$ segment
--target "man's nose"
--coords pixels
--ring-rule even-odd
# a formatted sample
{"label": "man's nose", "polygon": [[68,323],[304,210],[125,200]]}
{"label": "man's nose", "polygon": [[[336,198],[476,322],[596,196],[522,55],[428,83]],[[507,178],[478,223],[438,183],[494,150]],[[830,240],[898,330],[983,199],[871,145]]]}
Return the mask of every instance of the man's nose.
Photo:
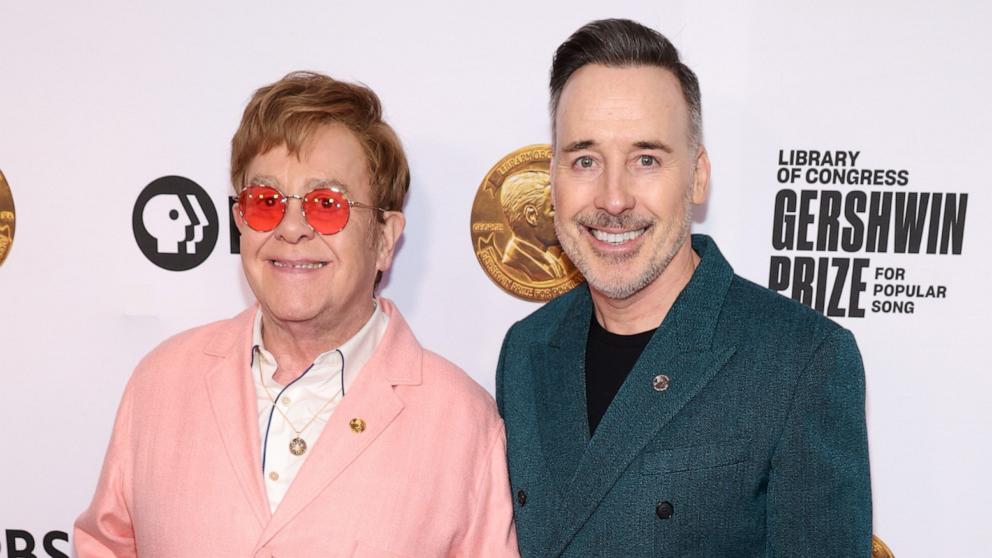
{"label": "man's nose", "polygon": [[292,244],[294,244],[306,239],[311,239],[315,237],[316,233],[307,222],[303,211],[302,200],[294,197],[287,197],[284,203],[286,204],[285,211],[282,219],[274,231],[278,238]]}
{"label": "man's nose", "polygon": [[597,207],[606,211],[611,214],[618,215],[633,208],[636,199],[631,192],[630,177],[623,166],[611,166],[606,168],[601,176],[599,190],[595,202]]}

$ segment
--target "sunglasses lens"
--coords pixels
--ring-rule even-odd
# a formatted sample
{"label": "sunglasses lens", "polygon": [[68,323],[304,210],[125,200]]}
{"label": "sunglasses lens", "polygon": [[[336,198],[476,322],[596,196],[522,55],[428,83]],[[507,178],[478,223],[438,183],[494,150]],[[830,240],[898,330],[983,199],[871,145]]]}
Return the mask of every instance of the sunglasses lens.
{"label": "sunglasses lens", "polygon": [[281,220],[285,211],[285,205],[282,201],[282,195],[274,188],[263,186],[250,186],[242,190],[239,196],[239,203],[243,217],[248,226],[257,231],[266,232],[275,228]]}
{"label": "sunglasses lens", "polygon": [[339,233],[349,221],[350,207],[346,198],[342,193],[329,189],[318,189],[308,193],[304,201],[304,210],[308,223],[319,233],[327,235]]}

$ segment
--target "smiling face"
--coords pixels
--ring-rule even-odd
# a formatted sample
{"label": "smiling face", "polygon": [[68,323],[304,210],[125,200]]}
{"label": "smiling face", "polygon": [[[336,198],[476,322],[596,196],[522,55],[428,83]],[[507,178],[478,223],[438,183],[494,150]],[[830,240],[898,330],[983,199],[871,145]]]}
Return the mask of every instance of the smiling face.
{"label": "smiling face", "polygon": [[558,105],[553,158],[551,169],[556,231],[565,252],[586,278],[591,288],[611,299],[626,299],[641,291],[661,276],[674,258],[689,258],[691,248],[687,242],[691,223],[691,204],[704,202],[710,173],[705,150],[690,143],[688,110],[677,78],[666,69],[650,66],[615,68],[592,64],[575,71],[565,85]]}
{"label": "smiling face", "polygon": [[[391,263],[395,242],[403,228],[403,214],[387,211],[384,224],[378,222],[374,210],[353,207],[347,226],[337,234],[324,235],[314,232],[304,219],[299,199],[288,199],[284,217],[275,228],[267,232],[255,231],[242,222],[238,209],[234,207],[234,216],[241,234],[241,257],[246,278],[266,317],[282,323],[309,324],[315,327],[356,331],[371,314],[373,287],[377,271],[385,271]],[[361,145],[351,131],[338,123],[319,127],[297,157],[282,145],[254,157],[246,168],[246,185],[259,184],[275,187],[288,196],[305,194],[315,188],[335,184],[353,201],[371,205],[373,200],[367,161]]]}

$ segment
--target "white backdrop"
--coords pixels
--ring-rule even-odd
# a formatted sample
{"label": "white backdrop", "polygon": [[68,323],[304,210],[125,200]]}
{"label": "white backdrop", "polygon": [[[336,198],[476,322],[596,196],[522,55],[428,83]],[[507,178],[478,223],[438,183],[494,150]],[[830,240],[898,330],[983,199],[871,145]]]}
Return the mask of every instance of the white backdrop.
{"label": "white backdrop", "polygon": [[[458,363],[490,391],[501,337],[509,325],[538,307],[501,292],[483,273],[471,249],[468,217],[477,187],[491,165],[516,148],[549,140],[546,83],[553,49],[581,24],[600,17],[629,17],[659,29],[676,43],[702,83],[706,141],[714,168],[712,197],[695,228],[714,236],[738,273],[767,286],[772,256],[868,258],[860,304],[866,316],[837,318],[857,335],[866,363],[876,531],[899,557],[989,557],[987,525],[992,498],[988,472],[992,467],[992,378],[983,347],[988,344],[991,213],[988,202],[988,154],[992,149],[992,76],[990,72],[992,9],[983,4],[888,1],[867,3],[628,1],[488,4],[368,3],[293,2],[167,3],[102,2],[53,4],[2,0],[0,13],[0,167],[10,182],[16,208],[16,238],[0,273],[0,532],[0,558],[22,555],[9,549],[13,539],[35,538],[37,557],[62,555],[42,549],[46,533],[55,551],[69,552],[61,539],[92,494],[122,387],[140,356],[181,329],[234,314],[251,300],[228,237],[227,178],[230,139],[252,90],[298,68],[364,82],[377,91],[412,160],[413,181],[407,209],[408,229],[383,294],[397,302],[423,343]],[[886,253],[779,250],[771,244],[776,194],[782,189],[938,194],[967,195],[966,222],[950,227],[961,254],[893,254],[894,223]],[[208,191],[220,217],[217,247],[203,264],[187,272],[164,271],[142,256],[132,232],[131,213],[140,190],[165,174],[187,176]],[[857,151],[856,169],[907,170],[904,186],[779,184],[779,150]],[[872,291],[885,283],[945,286],[946,298],[916,300],[912,314],[872,312],[872,303],[890,300]],[[875,280],[879,267],[903,268],[903,279]],[[814,202],[810,239],[823,221]],[[851,288],[849,275],[841,297],[847,307]]]}

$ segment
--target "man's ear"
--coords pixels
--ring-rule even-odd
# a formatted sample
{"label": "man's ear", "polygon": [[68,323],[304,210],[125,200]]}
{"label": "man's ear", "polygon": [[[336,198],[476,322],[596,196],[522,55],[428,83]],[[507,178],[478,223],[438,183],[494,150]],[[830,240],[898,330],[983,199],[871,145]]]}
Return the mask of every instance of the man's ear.
{"label": "man's ear", "polygon": [[384,222],[379,224],[380,232],[379,240],[377,248],[377,259],[376,266],[379,271],[384,272],[388,270],[392,263],[397,242],[401,236],[405,227],[405,217],[403,213],[398,211],[386,211],[383,216]]}
{"label": "man's ear", "polygon": [[524,206],[524,219],[533,227],[538,226],[539,222],[539,218],[537,209],[532,205],[529,204]]}
{"label": "man's ear", "polygon": [[239,207],[237,202],[231,205],[232,219],[240,234],[244,234],[244,227],[246,226],[240,213]]}
{"label": "man's ear", "polygon": [[703,145],[700,145],[697,155],[695,165],[692,188],[692,202],[697,205],[703,204],[706,200],[708,196],[711,169],[707,151]]}

